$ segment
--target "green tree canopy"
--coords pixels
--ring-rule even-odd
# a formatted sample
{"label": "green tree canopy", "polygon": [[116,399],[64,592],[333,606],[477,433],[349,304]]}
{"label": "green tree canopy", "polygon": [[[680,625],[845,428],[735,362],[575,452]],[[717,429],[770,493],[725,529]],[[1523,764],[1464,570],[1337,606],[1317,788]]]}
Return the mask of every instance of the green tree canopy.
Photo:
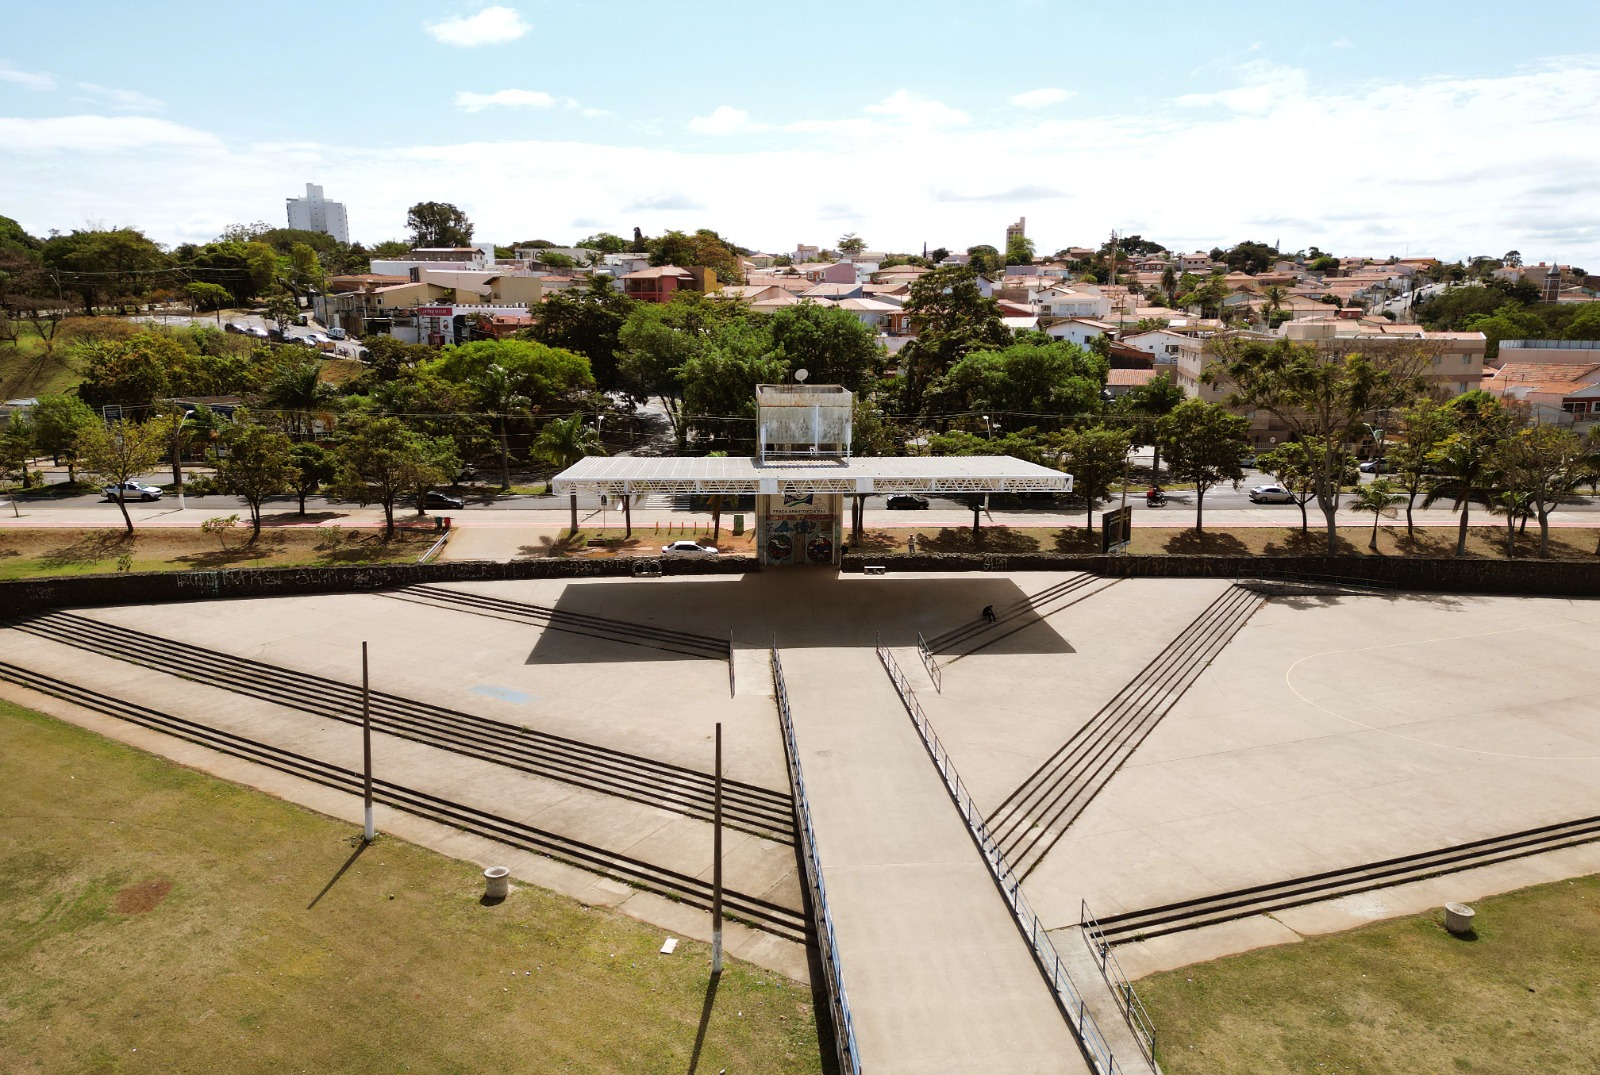
{"label": "green tree canopy", "polygon": [[131,534],[134,529],[121,486],[153,470],[159,463],[164,444],[164,432],[157,423],[136,424],[125,420],[117,420],[109,423],[91,422],[79,428],[76,444],[76,453],[82,467],[95,479],[105,484],[118,486],[117,502],[123,516],[127,533]]}
{"label": "green tree canopy", "polygon": [[903,407],[913,413],[922,411],[926,393],[935,380],[943,376],[963,356],[972,350],[1002,348],[1011,342],[1011,334],[1002,322],[998,303],[984,295],[977,285],[978,272],[971,266],[950,266],[923,273],[911,286],[906,309],[917,336],[899,354],[903,384]]}
{"label": "green tree canopy", "polygon": [[807,369],[811,383],[841,385],[857,393],[876,378],[883,362],[883,352],[874,332],[849,311],[829,304],[806,302],[780,308],[766,323],[775,355],[787,363],[789,370]]}
{"label": "green tree canopy", "polygon": [[36,444],[41,451],[66,460],[69,481],[76,482],[77,443],[80,433],[87,426],[98,424],[101,418],[79,396],[67,394],[41,396],[32,411]]}
{"label": "green tree canopy", "polygon": [[1243,480],[1243,471],[1240,462],[1248,446],[1249,420],[1230,412],[1226,406],[1190,398],[1159,421],[1158,436],[1173,477],[1179,481],[1193,483],[1196,490],[1196,532],[1203,531],[1203,502],[1206,491],[1221,482]]}
{"label": "green tree canopy", "polygon": [[1040,415],[1063,416],[1097,414],[1101,409],[1100,393],[1105,384],[1109,366],[1104,358],[1075,344],[1064,342],[1020,343],[996,350],[973,350],[962,356],[928,391],[928,407],[941,413],[978,410],[990,413],[996,426],[1039,424]]}
{"label": "green tree canopy", "polygon": [[227,492],[245,499],[249,508],[252,526],[252,540],[260,535],[262,505],[266,498],[287,491],[296,477],[290,439],[283,433],[260,426],[239,416],[222,431],[221,440],[222,450],[214,459],[218,483]]}
{"label": "green tree canopy", "polygon": [[584,289],[572,288],[553,293],[540,303],[536,322],[527,335],[535,341],[582,355],[588,359],[595,383],[604,392],[620,386],[617,362],[621,330],[635,302],[613,288],[609,276],[595,275]]}
{"label": "green tree canopy", "polygon": [[356,418],[344,423],[336,450],[339,468],[333,487],[336,496],[363,504],[376,503],[384,509],[386,538],[394,534],[394,505],[400,497],[416,490],[419,485],[441,483],[449,477],[441,463],[446,452],[440,450],[434,440],[409,430],[397,417]]}
{"label": "green tree canopy", "polygon": [[474,228],[466,214],[453,204],[438,202],[421,202],[412,206],[407,213],[407,228],[411,231],[414,248],[428,248],[464,247],[471,244]]}
{"label": "green tree canopy", "polygon": [[573,397],[594,388],[594,381],[587,358],[567,350],[528,340],[507,339],[476,341],[448,348],[423,368],[452,383],[466,385],[480,378],[494,365],[506,371],[535,410],[544,411],[570,402]]}

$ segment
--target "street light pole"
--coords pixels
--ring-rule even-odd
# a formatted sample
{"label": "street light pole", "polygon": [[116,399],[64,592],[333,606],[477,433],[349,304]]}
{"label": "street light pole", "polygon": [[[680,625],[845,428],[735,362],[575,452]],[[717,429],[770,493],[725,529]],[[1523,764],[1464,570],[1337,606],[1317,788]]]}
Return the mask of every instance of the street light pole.
{"label": "street light pole", "polygon": [[718,721],[715,726],[715,788],[713,810],[713,903],[712,909],[713,929],[712,975],[720,975],[723,969],[722,812],[722,724]]}
{"label": "street light pole", "polygon": [[372,843],[375,837],[373,802],[370,702],[370,692],[368,668],[368,642],[362,641],[362,716],[363,750],[364,843]]}

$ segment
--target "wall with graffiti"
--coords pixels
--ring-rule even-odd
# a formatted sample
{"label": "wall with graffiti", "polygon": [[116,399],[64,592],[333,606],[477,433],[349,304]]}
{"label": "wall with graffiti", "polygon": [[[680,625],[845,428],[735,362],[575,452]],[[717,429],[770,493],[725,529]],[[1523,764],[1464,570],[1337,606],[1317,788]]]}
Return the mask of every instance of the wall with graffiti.
{"label": "wall with graffiti", "polygon": [[802,564],[835,565],[839,563],[842,532],[842,498],[840,494],[817,493],[786,495],[763,495],[759,497],[757,516],[757,540],[759,559],[762,565],[789,565]]}

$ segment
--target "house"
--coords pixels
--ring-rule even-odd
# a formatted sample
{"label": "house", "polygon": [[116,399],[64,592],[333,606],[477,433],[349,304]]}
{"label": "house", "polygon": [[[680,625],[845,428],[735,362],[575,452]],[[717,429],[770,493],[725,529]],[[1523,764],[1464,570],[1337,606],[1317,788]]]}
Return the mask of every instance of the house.
{"label": "house", "polygon": [[1114,336],[1117,327],[1109,323],[1087,318],[1070,318],[1049,324],[1043,331],[1055,339],[1073,343],[1085,347],[1089,346],[1089,341],[1100,336]]}
{"label": "house", "polygon": [[684,290],[713,291],[720,287],[711,270],[698,267],[693,269],[667,265],[638,270],[625,274],[622,278],[625,295],[638,301],[662,303],[669,302],[677,291]]}
{"label": "house", "polygon": [[863,298],[863,284],[852,282],[847,283],[826,282],[816,284],[800,294],[804,298],[834,301]]}
{"label": "house", "polygon": [[1600,361],[1600,341],[1588,340],[1554,340],[1524,339],[1520,340],[1500,340],[1498,357],[1493,362],[1586,364]]}
{"label": "house", "polygon": [[1111,301],[1097,285],[1087,284],[1063,285],[1059,284],[1037,292],[1040,316],[1049,319],[1067,319],[1076,318],[1103,319],[1110,313]]}
{"label": "house", "polygon": [[1147,384],[1157,376],[1157,371],[1152,368],[1113,368],[1108,373],[1105,389],[1113,397],[1119,397]]}
{"label": "house", "polygon": [[1488,338],[1481,332],[1428,332],[1419,326],[1390,322],[1382,317],[1357,317],[1310,319],[1285,323],[1279,331],[1288,339],[1303,341],[1347,340],[1360,342],[1362,346],[1374,351],[1420,342],[1432,353],[1429,363],[1420,374],[1438,394],[1448,398],[1479,387],[1483,377]]}
{"label": "house", "polygon": [[897,305],[868,298],[853,297],[838,301],[834,305],[853,314],[865,325],[875,328],[885,328],[891,318],[903,316],[904,311]]}
{"label": "house", "polygon": [[502,323],[527,327],[533,322],[525,304],[473,304],[453,302],[416,306],[417,341],[438,347],[458,345],[474,339],[497,338],[495,323],[498,318],[514,319]]}
{"label": "house", "polygon": [[1543,423],[1570,424],[1582,431],[1594,428],[1594,423],[1600,422],[1600,361],[1585,363],[1561,362],[1515,362],[1506,362],[1482,384],[1486,390],[1505,401],[1523,404],[1529,408],[1531,420]]}
{"label": "house", "polygon": [[1203,348],[1198,340],[1169,329],[1151,329],[1125,337],[1121,342],[1149,354],[1156,365],[1164,365],[1182,362],[1182,356],[1198,356]]}
{"label": "house", "polygon": [[793,263],[797,266],[808,261],[819,258],[821,254],[821,248],[813,245],[799,244],[790,256]]}
{"label": "house", "polygon": [[1175,256],[1176,270],[1180,273],[1208,274],[1219,266],[1207,253],[1198,251],[1191,254],[1180,254]]}
{"label": "house", "polygon": [[858,273],[855,265],[847,261],[840,262],[819,262],[797,266],[799,273],[813,283],[842,283],[855,284],[858,280]]}

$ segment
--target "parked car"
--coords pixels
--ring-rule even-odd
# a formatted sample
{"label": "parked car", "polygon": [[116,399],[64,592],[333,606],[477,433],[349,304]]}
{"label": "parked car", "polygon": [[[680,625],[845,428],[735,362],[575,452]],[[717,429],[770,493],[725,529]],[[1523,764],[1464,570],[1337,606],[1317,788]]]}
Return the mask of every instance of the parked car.
{"label": "parked car", "polygon": [[1254,454],[1248,454],[1240,458],[1240,467],[1246,469],[1256,469],[1258,466],[1258,457]]}
{"label": "parked car", "polygon": [[719,553],[717,547],[707,544],[703,544],[690,540],[680,540],[662,546],[662,554],[668,556],[715,556]]}
{"label": "parked car", "polygon": [[436,491],[429,491],[422,497],[422,508],[427,509],[452,509],[459,510],[465,507],[465,499]]}
{"label": "parked car", "polygon": [[270,336],[269,332],[265,327],[259,326],[251,326],[245,329],[245,334],[257,338],[266,339]]}
{"label": "parked car", "polygon": [[909,510],[926,509],[931,505],[928,498],[920,495],[910,494],[896,494],[888,497],[886,505],[888,509],[899,510]]}
{"label": "parked car", "polygon": [[243,325],[230,321],[224,325],[224,331],[230,333],[241,334],[245,333],[246,329]]}
{"label": "parked car", "polygon": [[1249,489],[1248,496],[1252,503],[1295,503],[1295,495],[1280,485],[1261,485]]}
{"label": "parked car", "polygon": [[1359,466],[1359,470],[1364,473],[1375,473],[1380,466],[1386,468],[1388,465],[1387,457],[1378,457],[1378,458],[1362,462]]}
{"label": "parked car", "polygon": [[160,488],[136,481],[129,481],[119,484],[106,485],[102,490],[106,500],[114,502],[121,498],[124,502],[137,500],[145,502],[159,500],[164,493]]}
{"label": "parked car", "polygon": [[327,335],[332,339],[338,341],[342,341],[346,339],[348,334],[345,329],[337,327],[330,327],[327,331]]}

